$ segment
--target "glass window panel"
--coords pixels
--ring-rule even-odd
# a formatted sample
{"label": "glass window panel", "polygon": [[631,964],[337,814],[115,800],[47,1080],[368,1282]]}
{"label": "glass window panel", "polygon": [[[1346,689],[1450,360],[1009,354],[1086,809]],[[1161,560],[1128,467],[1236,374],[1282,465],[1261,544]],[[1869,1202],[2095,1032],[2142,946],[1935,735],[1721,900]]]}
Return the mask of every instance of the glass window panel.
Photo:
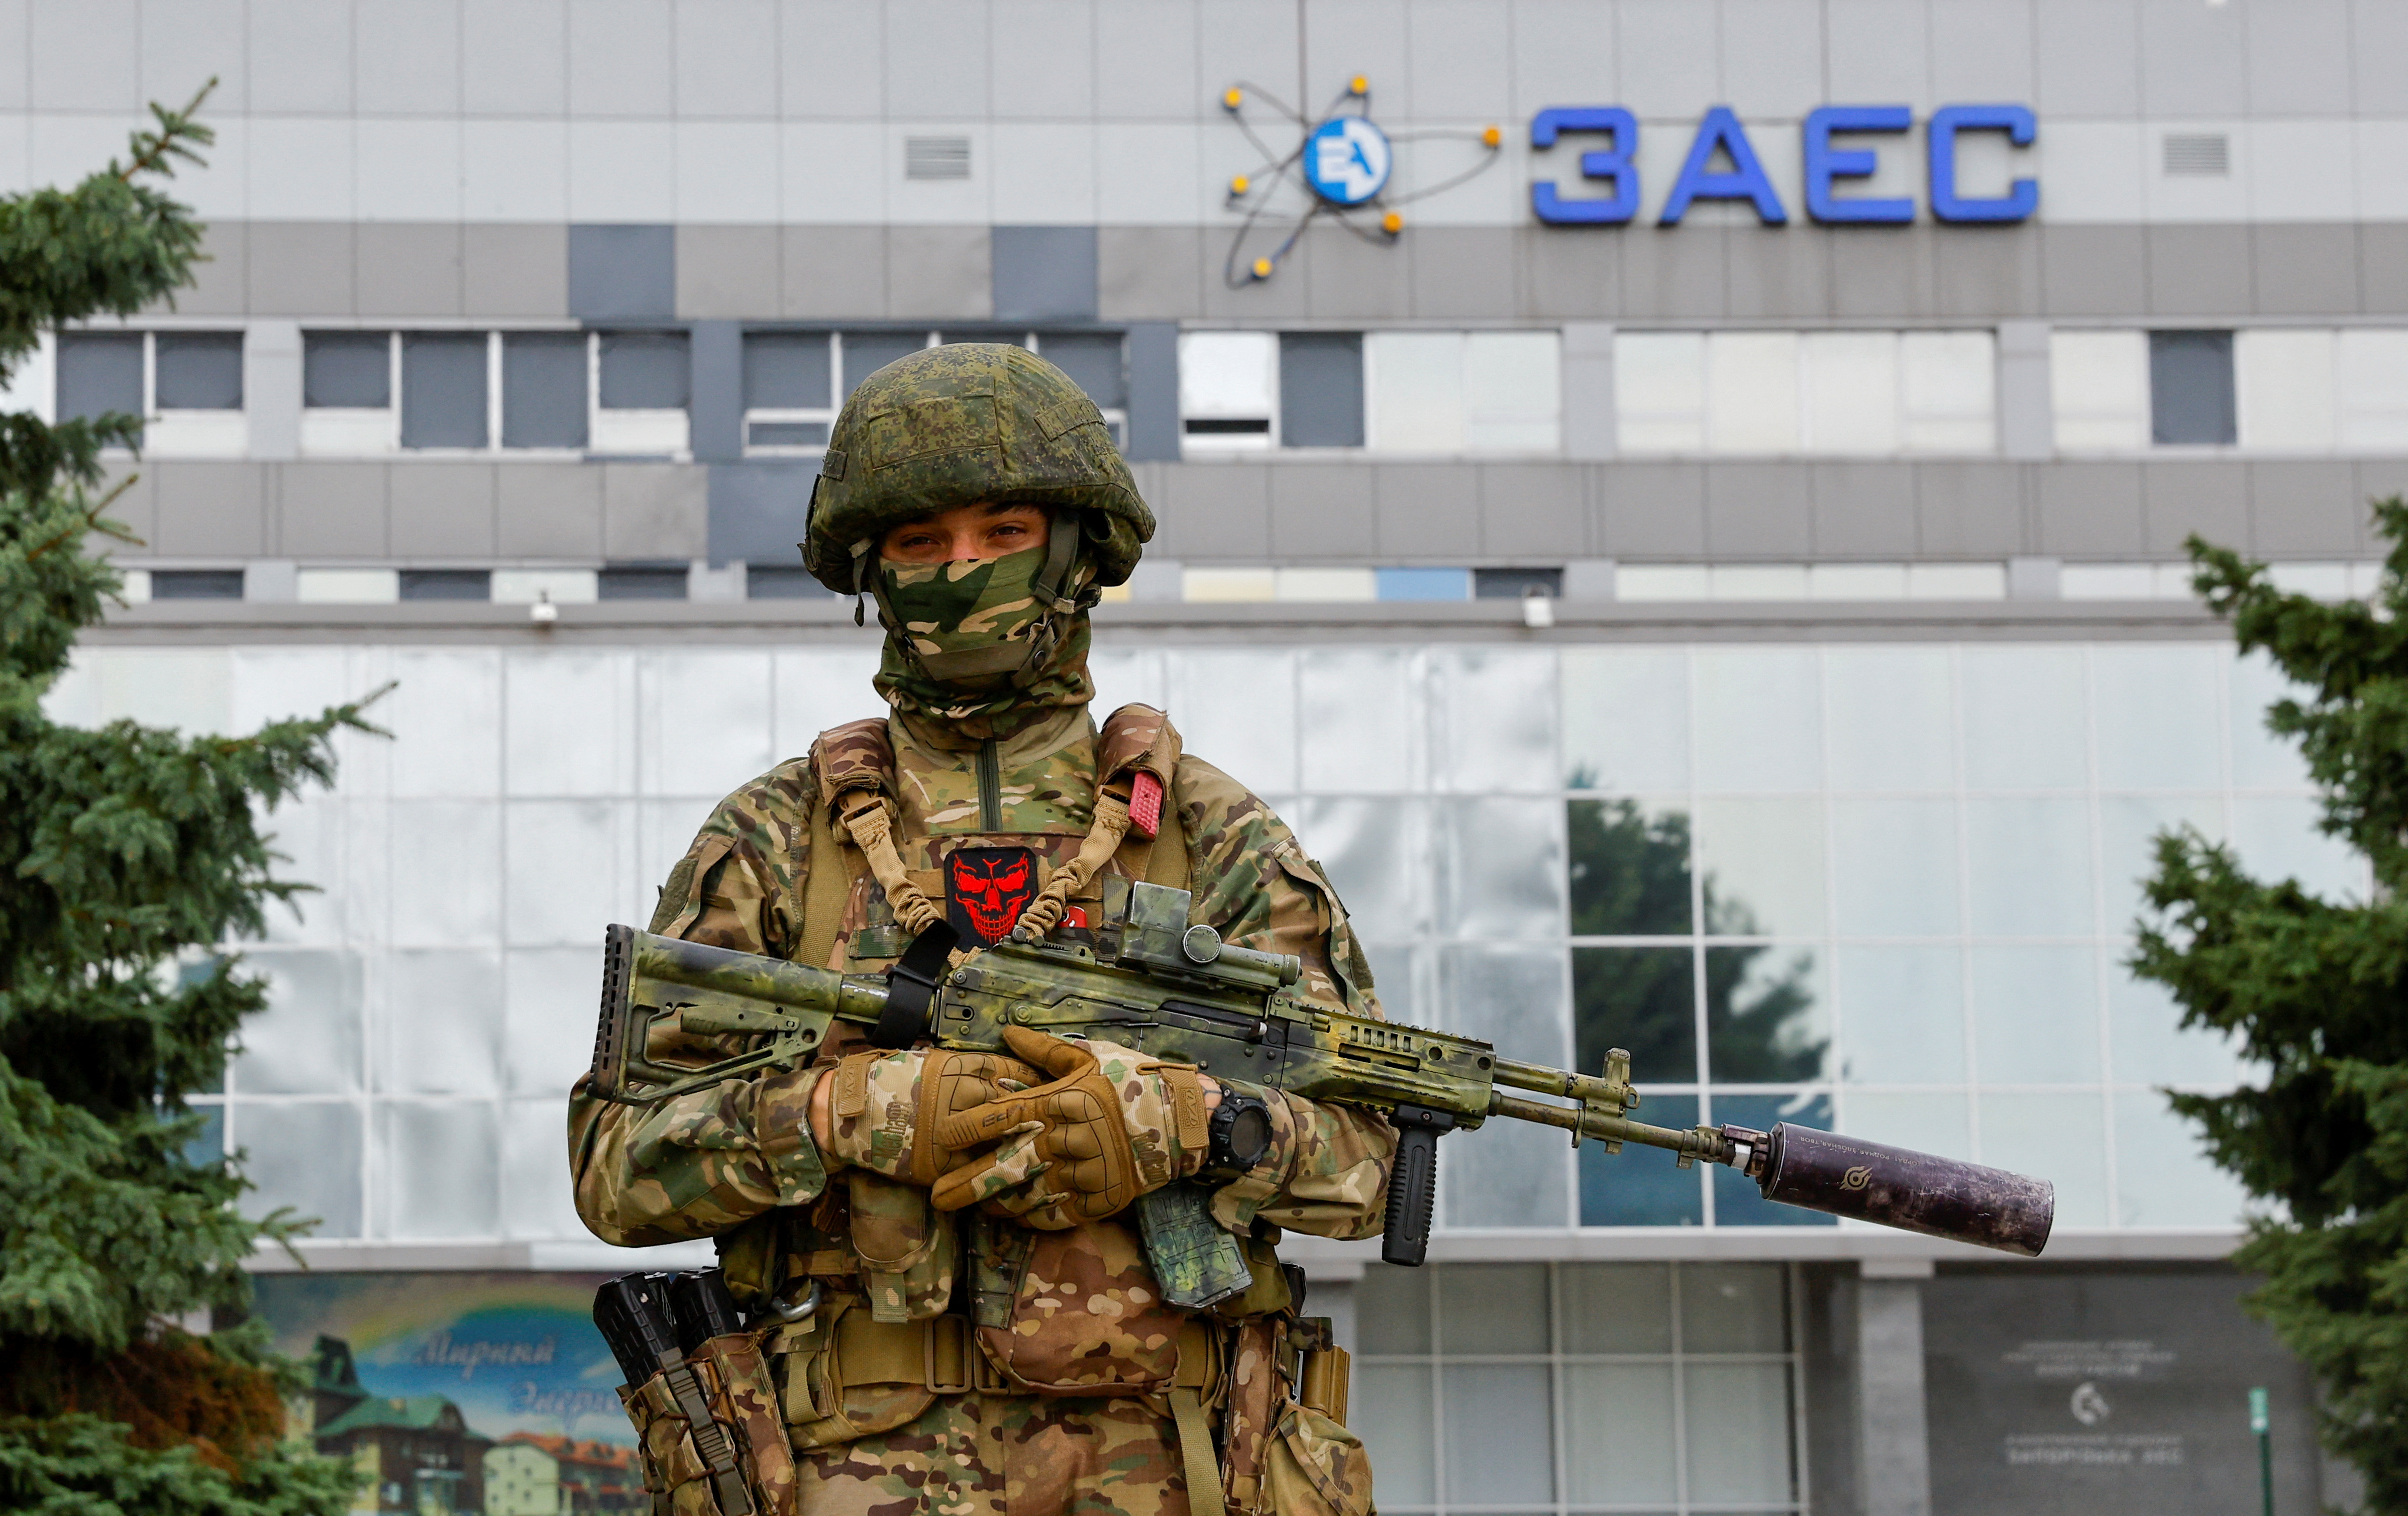
{"label": "glass window panel", "polygon": [[161,409],[212,410],[240,410],[244,402],[243,371],[244,335],[239,332],[159,333],[154,338],[154,403]]}
{"label": "glass window panel", "polygon": [[2339,408],[2336,394],[2335,332],[2329,328],[2247,330],[2235,335],[2233,359],[2237,436],[2241,446],[2288,451],[2329,451],[2334,444]]}
{"label": "glass window panel", "polygon": [[244,596],[244,570],[156,570],[150,573],[150,598],[159,600],[194,599],[240,600]]}
{"label": "glass window panel", "polygon": [[[1609,1154],[1601,1143],[1584,1142],[1578,1150],[1582,1226],[1697,1226],[1703,1222],[1702,1181],[1698,1169],[1680,1169],[1671,1153],[1627,1144],[1619,1154]],[[1695,1095],[1646,1093],[1637,1119],[1676,1130],[1697,1125],[1699,1103]]]}
{"label": "glass window panel", "polygon": [[927,340],[924,331],[903,332],[847,332],[842,334],[842,368],[843,393],[848,396],[861,381],[881,368],[926,346]]}
{"label": "glass window panel", "polygon": [[2244,870],[2262,880],[2296,879],[2303,888],[2328,901],[2366,898],[2369,871],[2362,858],[2343,840],[2319,831],[2321,803],[2308,796],[2237,796],[2231,801],[2232,841]]}
{"label": "glass window panel", "polygon": [[2143,797],[2103,796],[2099,798],[2104,928],[2111,932],[2125,932],[2145,910],[2143,883],[2156,872],[2155,849],[2157,834],[2189,826],[2210,840],[2221,840],[2226,834],[2221,799],[2214,795],[2162,795]]}
{"label": "glass window panel", "polygon": [[[564,1098],[573,1081],[590,1066],[590,1055],[580,1047],[580,1031],[589,1035],[595,1016],[592,947],[564,946],[555,947],[513,949],[506,953],[501,980],[506,1005],[503,1059],[507,1088],[514,1094],[557,1093]],[[648,872],[647,878],[666,878],[664,870]]]}
{"label": "glass window panel", "polygon": [[1709,335],[1706,345],[1707,435],[1711,452],[1739,455],[1790,454],[1799,452],[1799,334],[1789,332],[1725,332]]}
{"label": "glass window panel", "polygon": [[1425,671],[1423,657],[1409,649],[1320,649],[1300,662],[1298,672],[1301,703],[1315,715],[1300,736],[1301,780],[1305,790],[1341,793],[1403,793],[1421,787],[1426,766],[1422,757],[1428,719],[1420,692]]}
{"label": "glass window panel", "polygon": [[2098,784],[2108,790],[2211,789],[2222,783],[2217,698],[2226,654],[2214,646],[2098,648],[2092,654],[2093,716],[2098,748]]}
{"label": "glass window panel", "polygon": [[512,1100],[504,1108],[500,1182],[502,1234],[515,1239],[585,1242],[591,1235],[576,1212],[571,1186],[564,1182],[559,1093],[538,1099]]}
{"label": "glass window panel", "polygon": [[64,333],[58,336],[56,408],[59,420],[93,418],[115,411],[139,419],[147,410],[143,391],[143,336],[137,334]]}
{"label": "glass window panel", "polygon": [[1407,1268],[1375,1262],[1367,1263],[1365,1273],[1355,1287],[1354,1303],[1359,1351],[1365,1355],[1426,1354],[1432,1350],[1429,1281],[1445,1270]]}
{"label": "glass window panel", "polygon": [[1565,779],[1568,787],[1634,791],[1684,789],[1688,787],[1688,656],[1682,650],[1630,650],[1568,647],[1559,654]]}
{"label": "glass window panel", "polygon": [[1951,936],[1960,931],[1955,806],[1947,801],[1834,801],[1831,806],[1831,845],[1834,861],[1838,931],[1851,936]]}
{"label": "glass window panel", "polygon": [[1819,934],[1826,930],[1822,805],[1813,799],[1707,799],[1697,807],[1698,860],[1708,933],[1718,935]]}
{"label": "glass window panel", "polygon": [[1965,1161],[1972,1160],[1971,1097],[1962,1093],[1870,1091],[1851,1090],[1844,1097],[1843,1128],[1851,1136]]}
{"label": "glass window panel", "polygon": [[[1681,1347],[1684,1353],[1784,1353],[1788,1348],[1784,1266],[1772,1263],[1687,1263],[1679,1265]],[[1718,1424],[1712,1417],[1700,1426]]]}
{"label": "glass window panel", "polygon": [[2162,1094],[2153,1091],[2118,1093],[2113,1100],[2116,1149],[2116,1225],[2230,1228],[2240,1224],[2247,1198],[2237,1179],[2209,1161],[2197,1125],[2175,1115]]}
{"label": "glass window panel", "polygon": [[225,1138],[225,1107],[221,1104],[194,1105],[191,1112],[200,1119],[198,1129],[180,1152],[181,1161],[187,1165],[197,1169],[222,1163],[226,1154]]}
{"label": "glass window panel", "polygon": [[1970,919],[1975,936],[2086,936],[2094,931],[2090,835],[2087,801],[2079,800],[1971,798],[1966,803]]}
{"label": "glass window panel", "polygon": [[[269,1103],[239,1102],[231,1108],[230,1132],[234,1146],[247,1154],[243,1171],[255,1189],[242,1203],[253,1215],[289,1207],[298,1216],[318,1219],[309,1235],[321,1239],[358,1236],[362,1231],[362,1111],[349,1101]],[[258,1037],[266,1031],[254,1021],[245,1030]]]}
{"label": "glass window panel", "polygon": [[489,1104],[463,1102],[425,1103],[410,1101],[383,1103],[380,1107],[391,1236],[411,1239],[492,1237],[499,1233],[496,1109]]}
{"label": "glass window panel", "polygon": [[1546,1263],[1483,1263],[1447,1265],[1439,1274],[1439,1314],[1442,1332],[1440,1352],[1458,1355],[1542,1354],[1550,1351],[1549,1288]]}
{"label": "glass window panel", "polygon": [[1285,332],[1279,337],[1280,442],[1288,447],[1361,447],[1364,442],[1364,400],[1362,336],[1356,332]]}
{"label": "glass window panel", "polygon": [[748,409],[817,409],[830,406],[830,340],[825,333],[788,332],[749,332],[743,338],[744,403]]}
{"label": "glass window panel", "polygon": [[2305,686],[2292,684],[2262,652],[2231,660],[2229,678],[2232,755],[2231,782],[2236,788],[2307,789],[2312,783],[2295,739],[2276,737],[2265,727],[2269,706],[2285,698],[2305,700],[2313,694]]}
{"label": "glass window panel", "polygon": [[[1836,1226],[1837,1217],[1765,1199],[1756,1181],[1727,1166],[1702,1165],[1712,1177],[1717,1227],[1748,1226]],[[1830,1096],[1817,1092],[1735,1095],[1715,1091],[1713,1102],[1713,1119],[1715,1123],[1734,1123],[1768,1132],[1778,1122],[1827,1131],[1832,1129]],[[1701,1350],[1684,1337],[1684,1346],[1691,1351]]]}
{"label": "glass window panel", "polygon": [[392,835],[408,843],[394,853],[390,889],[391,940],[398,945],[457,947],[498,943],[502,921],[500,803],[494,801],[394,801],[389,812]]}
{"label": "glass window panel", "polygon": [[398,599],[405,601],[439,600],[482,602],[491,599],[491,570],[404,570],[399,571],[397,585]]}
{"label": "glass window panel", "polygon": [[2343,409],[2340,429],[2340,443],[2345,451],[2395,453],[2408,443],[2408,332],[2380,329],[2342,330],[2337,342],[2338,390]]}
{"label": "glass window panel", "polygon": [[1850,946],[1836,949],[1841,1055],[1835,1063],[1840,1078],[1858,1083],[1959,1083],[1967,1080],[1963,1008],[1963,959],[1956,946]]}
{"label": "glass window panel", "polygon": [[1043,357],[1063,369],[1103,410],[1123,408],[1126,402],[1122,338],[1119,333],[1089,333],[1082,334],[1042,334],[1039,345]]}
{"label": "glass window panel", "polygon": [[1514,332],[1469,332],[1465,339],[1466,446],[1471,451],[1554,451],[1560,445],[1561,382],[1560,335],[1555,330]]}
{"label": "glass window panel", "polygon": [[1569,1224],[1566,1164],[1570,1155],[1565,1133],[1555,1128],[1498,1119],[1481,1129],[1470,1143],[1451,1141],[1441,1146],[1440,1215],[1444,1225],[1453,1228],[1556,1228]]}
{"label": "glass window panel", "polygon": [[488,339],[483,333],[408,333],[402,339],[402,391],[401,444],[408,448],[486,448],[489,444],[488,408]]}
{"label": "glass window panel", "polygon": [[1435,1505],[1433,1373],[1426,1364],[1360,1364],[1354,1369],[1349,1421],[1369,1453],[1381,1504],[1392,1509]]}
{"label": "glass window panel", "polygon": [[1436,1018],[1424,1004],[1426,998],[1424,969],[1425,949],[1417,945],[1364,941],[1360,945],[1374,975],[1375,992],[1386,1019],[1405,1025],[1430,1026]]}
{"label": "glass window panel", "polygon": [[2163,986],[2135,978],[2119,964],[2111,964],[2106,980],[2106,998],[2114,1082],[2121,1084],[2191,1084],[2222,1085],[2241,1077],[2245,1065],[2237,1046],[2227,1034],[2205,1029],[2182,1029],[2182,1010]]}
{"label": "glass window panel", "polygon": [[1788,1083],[1823,1078],[1830,1047],[1828,998],[1817,956],[1805,948],[1786,946],[1709,946],[1705,959],[1709,1078],[1721,1083]]}
{"label": "glass window panel", "polygon": [[2149,364],[2147,334],[2136,331],[2059,331],[2051,332],[2050,374],[2057,441],[2061,449],[2091,451],[2119,451],[2143,448],[2148,442]]}
{"label": "glass window panel", "polygon": [[1277,334],[1255,331],[1189,331],[1179,334],[1179,381],[1182,416],[1240,417],[1268,417],[1272,410],[1277,360]]}
{"label": "glass window panel", "polygon": [[[1671,1351],[1671,1265],[1661,1263],[1564,1263],[1557,1265],[1563,1311],[1562,1350],[1567,1353],[1668,1353]],[[1575,1504],[1586,1499],[1576,1489],[1571,1497]]]}
{"label": "glass window panel", "polygon": [[2148,333],[2153,442],[2162,445],[2230,445],[2237,438],[2231,332],[2184,330]]}
{"label": "glass window panel", "polygon": [[1454,1504],[1544,1504],[1555,1500],[1550,1372],[1545,1365],[1448,1364],[1441,1371],[1447,1499]]}
{"label": "glass window panel", "polygon": [[245,1023],[240,1050],[232,1062],[232,1089],[247,1094],[319,1094],[359,1090],[362,1079],[364,972],[358,954],[343,950],[251,948],[246,955],[246,970],[267,979],[265,1010]]}
{"label": "glass window panel", "polygon": [[1432,931],[1429,888],[1435,877],[1426,801],[1306,798],[1296,801],[1288,818],[1309,853],[1321,864],[1341,900],[1359,938],[1408,943]]}
{"label": "glass window panel", "polygon": [[2081,1093],[1998,1093],[1978,1096],[1980,1162],[2046,1178],[2056,1186],[2057,1228],[2107,1226],[2104,1098],[2097,1092]]}
{"label": "glass window panel", "polygon": [[1956,781],[1953,701],[1948,655],[1942,649],[1834,649],[1824,656],[1825,708],[1829,733],[1829,784],[1834,790],[1951,790]]}
{"label": "glass window panel", "polygon": [[1437,801],[1440,824],[1445,828],[1445,865],[1440,873],[1440,929],[1445,935],[1492,940],[1561,937],[1565,917],[1565,816],[1560,801],[1494,797]]}
{"label": "glass window panel", "polygon": [[1705,338],[1701,333],[1664,332],[1617,332],[1612,346],[1618,439],[1624,450],[1636,453],[1697,452],[1704,448]]}
{"label": "glass window panel", "polygon": [[1974,1015],[1976,1079],[1985,1085],[2088,1083],[2100,1077],[2096,950],[2086,946],[1978,945],[1970,949],[1971,992]]}
{"label": "glass window panel", "polygon": [[1673,1365],[1667,1364],[1569,1364],[1565,1370],[1568,1498],[1572,1505],[1627,1505],[1653,1500],[1670,1504],[1676,1497],[1678,1440],[1675,1435]]}
{"label": "glass window panel", "polygon": [[1439,786],[1458,792],[1550,793],[1561,788],[1555,716],[1560,682],[1553,653],[1513,649],[1450,648],[1432,653],[1439,745],[1434,755]]}
{"label": "glass window panel", "polygon": [[1691,1364],[1684,1370],[1688,1497],[1692,1505],[1786,1503],[1796,1498],[1791,1472],[1789,1370],[1781,1364]]}
{"label": "glass window panel", "polygon": [[1568,881],[1571,931],[1574,935],[1687,935],[1692,919],[1688,817],[1682,810],[1663,803],[1624,800],[1567,801]]}
{"label": "glass window panel", "polygon": [[1812,790],[1822,783],[1817,655],[1809,649],[1702,648],[1693,654],[1695,760],[1698,788],[1718,792]]}
{"label": "glass window panel", "polygon": [[603,409],[684,409],[688,402],[692,367],[687,334],[681,331],[626,331],[601,333],[598,343],[598,400]]}
{"label": "glass window panel", "polygon": [[1890,456],[1899,451],[1900,411],[1899,377],[1899,345],[1897,332],[1855,332],[1807,333],[1802,339],[1806,423],[1805,450],[1815,454]]}
{"label": "glass window panel", "polygon": [[1169,655],[1169,693],[1186,751],[1212,762],[1257,794],[1285,792],[1296,788],[1297,743],[1296,659],[1291,653],[1273,651],[1182,650]]}
{"label": "glass window panel", "polygon": [[620,565],[601,569],[596,577],[597,599],[608,601],[631,600],[681,600],[686,599],[690,575],[685,566]]}
{"label": "glass window panel", "polygon": [[502,381],[503,397],[502,446],[517,448],[583,448],[588,435],[587,347],[585,334],[575,332],[513,332],[503,336]]}
{"label": "glass window panel", "polygon": [[1464,333],[1441,331],[1394,331],[1369,334],[1364,340],[1364,363],[1370,375],[1369,389],[1371,410],[1367,433],[1369,445],[1383,452],[1408,454],[1450,454],[1464,451],[1468,432]]}
{"label": "glass window panel", "polygon": [[386,408],[392,401],[391,333],[341,331],[303,333],[304,405],[315,408]]}
{"label": "glass window panel", "polygon": [[1695,962],[1693,949],[1685,946],[1660,948],[1575,948],[1572,960],[1578,1070],[1602,1075],[1607,1049],[1620,1048],[1632,1054],[1634,1077],[1646,1082],[1684,1083],[1697,1080]]}
{"label": "glass window panel", "polygon": [[384,990],[379,1014],[384,1059],[376,1085],[380,1090],[423,1094],[487,1095],[500,1092],[500,1046],[504,1022],[500,955],[492,951],[427,948],[393,950],[384,960]]}
{"label": "glass window panel", "polygon": [[2081,788],[2088,784],[2085,739],[2083,654],[2076,648],[1966,648],[1959,652],[1967,781],[1975,789]]}

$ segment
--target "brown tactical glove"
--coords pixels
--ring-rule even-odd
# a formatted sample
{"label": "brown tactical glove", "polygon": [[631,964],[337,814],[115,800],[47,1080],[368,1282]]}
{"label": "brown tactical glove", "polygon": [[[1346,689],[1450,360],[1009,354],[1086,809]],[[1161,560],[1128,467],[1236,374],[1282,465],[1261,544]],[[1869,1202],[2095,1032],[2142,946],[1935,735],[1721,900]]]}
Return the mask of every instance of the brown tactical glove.
{"label": "brown tactical glove", "polygon": [[834,1080],[829,1109],[830,1141],[824,1154],[831,1170],[840,1163],[861,1166],[918,1186],[930,1186],[949,1170],[972,1161],[970,1153],[946,1142],[939,1129],[951,1114],[976,1109],[1038,1083],[1044,1076],[1022,1061],[1000,1054],[913,1049],[899,1051],[863,1050],[843,1057],[825,1076]]}
{"label": "brown tactical glove", "polygon": [[1071,1042],[1015,1025],[1003,1032],[1011,1050],[1054,1076],[1053,1082],[946,1116],[937,1123],[939,1146],[956,1150],[1007,1138],[983,1162],[952,1169],[931,1188],[933,1202],[939,1210],[955,1210],[982,1202],[1037,1229],[1064,1230],[1117,1213],[1140,1196],[1200,1169],[1209,1141],[1204,1092],[1194,1067],[1155,1061],[1129,1048],[1101,1041]]}

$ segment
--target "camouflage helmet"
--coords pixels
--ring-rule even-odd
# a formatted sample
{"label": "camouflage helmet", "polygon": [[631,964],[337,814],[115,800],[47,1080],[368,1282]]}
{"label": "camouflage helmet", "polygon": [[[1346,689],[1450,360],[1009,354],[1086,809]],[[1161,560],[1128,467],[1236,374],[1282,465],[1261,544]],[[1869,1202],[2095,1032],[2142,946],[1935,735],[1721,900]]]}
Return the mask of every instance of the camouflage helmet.
{"label": "camouflage helmet", "polygon": [[1100,585],[1125,582],[1155,524],[1094,403],[1065,372],[1019,345],[961,342],[920,350],[875,370],[853,390],[838,416],[812,498],[803,551],[806,567],[821,583],[842,595],[863,592],[876,542],[891,527],[951,507],[981,502],[1027,502],[1067,509],[1084,540]]}

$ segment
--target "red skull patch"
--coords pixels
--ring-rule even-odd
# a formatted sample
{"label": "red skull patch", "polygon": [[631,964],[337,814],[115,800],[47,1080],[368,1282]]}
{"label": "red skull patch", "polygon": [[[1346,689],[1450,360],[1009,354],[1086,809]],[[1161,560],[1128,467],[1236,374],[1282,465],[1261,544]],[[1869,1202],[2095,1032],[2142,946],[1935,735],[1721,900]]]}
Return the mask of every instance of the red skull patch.
{"label": "red skull patch", "polygon": [[1005,938],[1038,888],[1035,850],[1025,847],[966,847],[950,854],[945,864],[948,919],[965,939],[990,946]]}

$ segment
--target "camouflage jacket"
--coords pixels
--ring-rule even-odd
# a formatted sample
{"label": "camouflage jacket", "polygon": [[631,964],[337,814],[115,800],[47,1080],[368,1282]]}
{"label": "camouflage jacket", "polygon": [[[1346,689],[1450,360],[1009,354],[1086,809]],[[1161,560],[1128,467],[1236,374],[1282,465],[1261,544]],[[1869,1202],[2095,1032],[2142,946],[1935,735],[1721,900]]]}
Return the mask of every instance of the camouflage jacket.
{"label": "camouflage jacket", "polygon": [[[725,799],[664,888],[652,931],[788,960],[803,956],[814,830],[811,810],[866,773],[892,784],[898,850],[913,879],[941,903],[945,859],[963,846],[1029,846],[1049,869],[1066,862],[1088,834],[1097,790],[1098,733],[1084,706],[1069,706],[1004,739],[978,743],[903,714],[826,733],[807,758],[787,761]],[[579,1214],[599,1237],[630,1247],[714,1235],[735,1283],[742,1262],[768,1276],[767,1287],[805,1276],[912,1275],[910,1315],[925,1314],[952,1292],[953,1245],[938,1250],[906,1204],[882,1242],[870,1211],[896,1209],[880,1177],[850,1169],[831,1187],[804,1119],[814,1067],[738,1081],[642,1110],[571,1095],[569,1141]],[[1308,993],[1377,1015],[1370,972],[1332,887],[1269,807],[1215,767],[1177,752],[1177,737],[1158,713],[1130,706],[1106,725],[1103,751],[1151,745],[1170,773],[1158,847],[1184,839],[1195,917],[1237,945],[1301,957]],[[1344,1239],[1376,1234],[1394,1133],[1371,1114],[1259,1090],[1271,1106],[1276,1141],[1263,1163],[1214,1193],[1213,1213],[1232,1232],[1262,1232],[1256,1221]],[[831,861],[853,878],[825,966],[876,973],[899,954],[903,936],[849,839]],[[1025,1249],[1026,1228],[983,1218],[969,1251]],[[1133,876],[1164,877],[1132,838],[1108,867]],[[1107,1259],[1127,1255],[1129,1240],[1099,1237],[1085,1247]],[[856,1039],[838,1039],[821,1056],[828,1063]],[[820,846],[841,835],[821,821]]]}

